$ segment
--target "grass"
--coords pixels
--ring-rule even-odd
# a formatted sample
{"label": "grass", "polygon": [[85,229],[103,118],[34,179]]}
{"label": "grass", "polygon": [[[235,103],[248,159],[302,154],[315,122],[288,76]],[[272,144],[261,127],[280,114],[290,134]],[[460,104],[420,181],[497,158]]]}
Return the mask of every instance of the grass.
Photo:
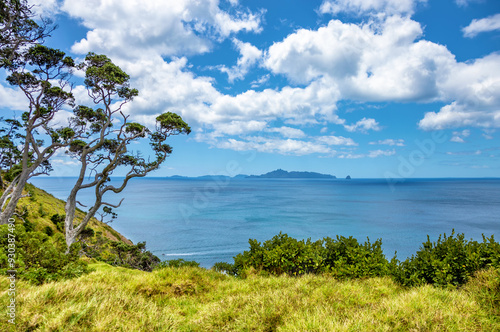
{"label": "grass", "polygon": [[[25,193],[29,192],[33,196],[20,199],[18,205],[18,209],[28,211],[29,216],[27,219],[34,223],[36,231],[42,231],[46,226],[51,227],[55,234],[58,232],[50,217],[55,214],[64,214],[65,201],[56,198],[43,190],[30,184],[26,184]],[[103,236],[113,241],[121,241],[131,245],[132,242],[119,233],[110,226],[97,220],[96,218],[92,218],[87,226],[98,232],[102,232]],[[77,224],[81,221],[86,213],[77,208],[75,218]]]}
{"label": "grass", "polygon": [[[484,271],[480,273],[461,289],[447,289],[425,286],[414,288],[403,288],[397,285],[389,278],[373,278],[343,281],[339,281],[327,275],[307,275],[297,278],[284,276],[276,277],[265,277],[251,274],[245,279],[239,279],[201,268],[165,268],[151,273],[110,266],[103,263],[94,263],[95,272],[75,279],[35,286],[19,281],[17,285],[17,331],[500,331],[498,304],[499,276],[495,270]],[[0,289],[5,290],[9,287],[6,277],[2,276],[0,280]],[[0,297],[2,306],[8,302],[7,292],[2,290]],[[6,315],[2,312],[2,331],[8,329]]]}

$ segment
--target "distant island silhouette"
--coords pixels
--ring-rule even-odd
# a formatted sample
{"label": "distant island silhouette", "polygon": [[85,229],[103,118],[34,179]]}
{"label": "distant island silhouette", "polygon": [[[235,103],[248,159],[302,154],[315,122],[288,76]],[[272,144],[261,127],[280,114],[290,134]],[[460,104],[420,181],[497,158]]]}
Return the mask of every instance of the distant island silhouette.
{"label": "distant island silhouette", "polygon": [[[226,179],[230,178],[237,179],[256,179],[260,178],[267,179],[337,179],[337,177],[333,175],[327,174],[323,174],[315,172],[299,171],[287,171],[282,169],[278,169],[264,174],[258,175],[253,175],[239,174],[232,177],[224,175],[208,175],[193,177],[184,176],[176,175],[166,177],[166,178],[175,179]],[[346,179],[350,179],[349,175]]]}
{"label": "distant island silhouette", "polygon": [[246,178],[313,178],[332,179],[336,179],[336,176],[331,175],[327,174],[323,174],[314,172],[305,172],[293,171],[289,172],[281,169],[279,169],[260,175],[251,175]]}

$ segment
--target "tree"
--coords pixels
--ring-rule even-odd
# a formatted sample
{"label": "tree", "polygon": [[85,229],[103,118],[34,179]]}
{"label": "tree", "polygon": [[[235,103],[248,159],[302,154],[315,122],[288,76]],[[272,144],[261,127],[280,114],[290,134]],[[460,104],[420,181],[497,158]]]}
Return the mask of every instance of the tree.
{"label": "tree", "polygon": [[[26,183],[31,177],[47,173],[51,170],[50,159],[59,149],[67,147],[71,142],[79,136],[77,132],[68,126],[55,129],[51,123],[55,115],[67,105],[74,106],[74,100],[71,89],[68,79],[74,66],[74,62],[72,58],[65,56],[64,52],[41,45],[35,45],[25,52],[22,57],[17,57],[10,63],[9,70],[13,73],[6,78],[11,85],[18,87],[25,95],[29,103],[27,111],[22,114],[21,124],[24,131],[20,157],[18,164],[14,165],[16,172],[11,182],[0,198],[1,213],[0,218],[0,224],[6,224],[8,220],[14,213],[17,203],[22,196],[22,192]],[[47,146],[43,147],[46,140],[50,142]]]}
{"label": "tree", "polygon": [[[0,128],[0,189],[4,189],[3,177],[5,172],[8,181],[11,181],[13,176],[15,176],[16,171],[14,166],[18,164],[22,158],[22,153],[17,144],[20,140],[24,140],[24,136],[20,132],[22,125],[20,122],[14,119],[6,119],[0,118],[0,123],[4,123]],[[2,206],[3,202],[1,202],[0,207]]]}
{"label": "tree", "polygon": [[21,57],[23,50],[41,41],[53,31],[55,27],[51,25],[52,21],[42,18],[39,20],[40,24],[34,21],[35,14],[32,11],[33,6],[29,5],[27,0],[2,0],[0,3],[0,68],[5,67],[9,67],[14,59]]}
{"label": "tree", "polygon": [[[85,84],[91,97],[98,108],[95,109],[81,105],[74,108],[74,117],[71,121],[73,127],[86,134],[71,142],[68,153],[80,162],[80,169],[78,178],[67,199],[65,207],[66,216],[65,223],[66,243],[69,251],[71,245],[76,242],[78,237],[91,219],[102,208],[118,207],[122,204],[113,204],[103,201],[104,195],[108,192],[118,193],[122,192],[132,178],[145,176],[158,168],[172,152],[172,147],[164,143],[170,135],[189,134],[192,129],[176,114],[168,112],[160,115],[156,118],[156,124],[154,132],[142,124],[127,121],[129,117],[122,112],[123,105],[131,101],[138,95],[138,91],[129,87],[129,76],[105,56],[89,53],[79,68],[85,71]],[[94,202],[79,225],[75,223],[75,215],[78,191],[90,188],[94,188]],[[151,149],[152,159],[143,157],[142,153],[134,153],[127,150],[132,142],[148,138]],[[110,184],[110,177],[119,168],[125,175],[117,186]],[[91,180],[84,184],[84,179],[91,174]]]}

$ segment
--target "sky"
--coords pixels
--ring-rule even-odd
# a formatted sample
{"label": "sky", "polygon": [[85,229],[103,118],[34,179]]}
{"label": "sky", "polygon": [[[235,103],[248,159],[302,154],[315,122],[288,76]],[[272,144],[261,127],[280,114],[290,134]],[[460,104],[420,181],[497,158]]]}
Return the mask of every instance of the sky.
{"label": "sky", "polygon": [[[139,96],[123,108],[132,120],[153,126],[156,115],[169,111],[179,114],[193,128],[190,135],[170,138],[173,152],[162,167],[150,176],[225,174],[261,174],[280,168],[290,171],[310,171],[332,174],[340,177],[393,179],[437,177],[500,177],[500,2],[496,0],[277,0],[270,1],[220,0],[33,0],[37,13],[54,20],[58,28],[44,44],[61,49],[80,61],[89,52],[105,54],[131,76],[131,85],[139,90]],[[22,94],[6,84],[3,71],[0,75],[0,113],[18,115],[27,105]],[[77,173],[76,162],[60,152],[52,162],[55,176],[71,176]],[[73,90],[78,104],[90,104],[81,82]],[[137,143],[132,149],[147,149],[147,144]],[[71,115],[69,108],[58,116],[63,119]]]}

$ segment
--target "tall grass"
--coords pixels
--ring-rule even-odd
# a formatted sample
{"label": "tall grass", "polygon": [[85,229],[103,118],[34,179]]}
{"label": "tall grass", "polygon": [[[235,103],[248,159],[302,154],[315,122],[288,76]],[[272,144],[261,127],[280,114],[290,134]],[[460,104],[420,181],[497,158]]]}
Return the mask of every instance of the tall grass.
{"label": "tall grass", "polygon": [[[250,274],[246,279],[240,279],[196,267],[164,268],[151,273],[110,266],[103,263],[92,264],[96,271],[75,279],[35,286],[20,281],[17,285],[17,331],[500,331],[500,323],[498,319],[498,302],[495,302],[494,290],[498,288],[499,274],[493,270],[482,272],[461,289],[445,289],[427,285],[413,288],[404,288],[396,284],[389,278],[371,278],[339,281],[328,275],[306,275],[299,277],[277,276],[264,277]],[[1,303],[4,309],[8,300],[6,277],[0,277]],[[9,328],[3,309],[0,330],[5,331]]]}

